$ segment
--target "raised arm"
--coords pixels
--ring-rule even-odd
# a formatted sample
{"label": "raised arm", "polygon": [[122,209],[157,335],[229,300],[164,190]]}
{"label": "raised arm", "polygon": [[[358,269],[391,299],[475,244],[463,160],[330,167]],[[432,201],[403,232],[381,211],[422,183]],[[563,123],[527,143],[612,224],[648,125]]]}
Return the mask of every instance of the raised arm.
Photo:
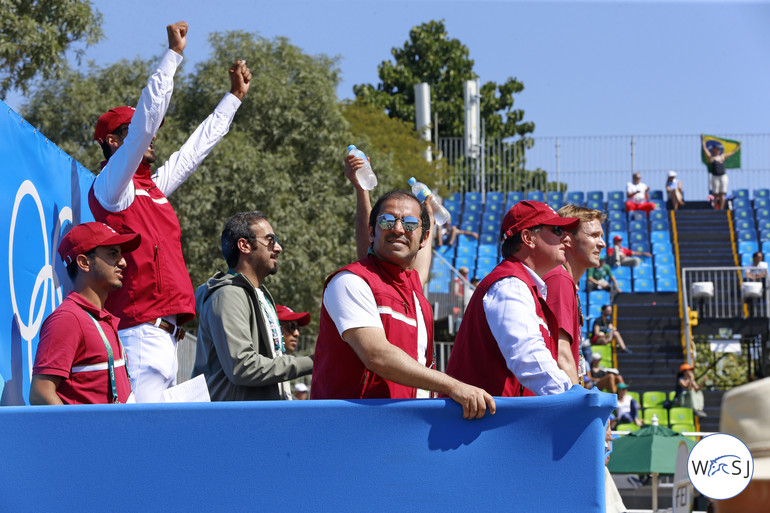
{"label": "raised arm", "polygon": [[735,148],[735,149],[728,153],[724,154],[724,158],[726,159],[730,157],[736,153],[740,150],[740,144],[738,144]]}
{"label": "raised arm", "polygon": [[418,252],[414,264],[414,270],[418,272],[423,287],[428,283],[430,276],[430,268],[432,260],[432,245],[433,243],[432,230],[436,229],[434,217],[430,199],[433,195],[429,195],[425,201],[425,206],[429,215],[430,225],[427,230],[425,243]]}
{"label": "raised arm", "polygon": [[364,160],[349,154],[345,159],[345,175],[353,185],[356,196],[356,214],[355,227],[356,249],[357,259],[361,260],[365,258],[370,245],[369,236],[369,228],[368,223],[372,206],[369,191],[362,188],[358,182],[356,175],[356,171],[364,165]]}
{"label": "raised arm", "polygon": [[707,147],[705,138],[702,134],[701,136],[702,150],[708,162],[712,162],[712,158],[710,153]]}

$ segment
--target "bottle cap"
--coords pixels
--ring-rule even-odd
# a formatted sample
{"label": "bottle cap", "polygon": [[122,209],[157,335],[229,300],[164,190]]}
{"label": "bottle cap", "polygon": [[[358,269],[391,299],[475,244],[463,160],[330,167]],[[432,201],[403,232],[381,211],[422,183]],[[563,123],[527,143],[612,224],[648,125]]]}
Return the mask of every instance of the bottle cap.
{"label": "bottle cap", "polygon": [[410,179],[409,177],[408,183],[409,185],[413,185],[416,181],[417,180],[413,177],[411,177]]}
{"label": "bottle cap", "polygon": [[348,147],[348,151],[350,151],[356,149],[357,149],[355,145],[349,145]]}

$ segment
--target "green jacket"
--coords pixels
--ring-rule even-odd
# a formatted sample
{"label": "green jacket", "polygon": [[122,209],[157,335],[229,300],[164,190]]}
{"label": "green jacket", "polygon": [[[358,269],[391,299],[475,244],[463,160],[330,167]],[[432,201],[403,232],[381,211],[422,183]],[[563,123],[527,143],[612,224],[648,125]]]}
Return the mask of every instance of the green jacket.
{"label": "green jacket", "polygon": [[[279,400],[284,398],[280,393],[279,383],[312,373],[313,359],[307,356],[299,357],[284,355],[273,358],[271,348],[273,341],[259,311],[257,294],[251,283],[243,275],[218,272],[196,290],[195,297],[199,321],[195,364],[192,376],[204,374],[212,401],[245,400]],[[260,288],[270,303],[274,305],[273,299],[265,287]]]}

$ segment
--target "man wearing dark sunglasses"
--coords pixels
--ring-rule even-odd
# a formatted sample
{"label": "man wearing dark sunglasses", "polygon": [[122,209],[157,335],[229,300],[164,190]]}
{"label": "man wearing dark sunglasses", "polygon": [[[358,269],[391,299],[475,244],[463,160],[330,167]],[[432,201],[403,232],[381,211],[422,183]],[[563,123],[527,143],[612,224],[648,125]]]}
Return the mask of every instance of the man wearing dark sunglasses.
{"label": "man wearing dark sunglasses", "polygon": [[186,46],[187,23],[179,22],[167,27],[168,49],[142,91],[136,109],[126,106],[111,109],[98,119],[94,133],[106,159],[89,193],[89,205],[95,218],[120,232],[130,231],[141,234],[143,243],[135,252],[126,255],[124,287],[109,296],[107,308],[120,317],[120,335],[129,357],[129,369],[137,402],[158,402],[164,389],[176,384],[176,342],[184,338],[185,330],[181,326],[195,316],[194,293],[182,254],[180,222],[167,198],[188,178],[227,132],[235,114],[248,90],[251,74],[244,61],[237,61],[229,70],[231,87],[214,111],[167,162],[152,172],[151,167],[155,162],[154,138],[162,123],[172,95],[175,72],[182,60],[181,54]]}
{"label": "man wearing dark sunglasses", "polygon": [[503,261],[479,284],[470,301],[456,338],[447,367],[447,373],[460,380],[480,387],[495,396],[549,395],[564,392],[572,386],[571,378],[557,365],[559,324],[545,301],[546,287],[543,278],[548,271],[565,262],[565,231],[574,229],[580,222],[579,218],[561,217],[547,205],[536,201],[521,201],[509,210],[502,222],[501,233]]}
{"label": "man wearing dark sunglasses", "polygon": [[267,277],[276,273],[282,247],[265,215],[257,211],[236,214],[226,222],[221,236],[222,252],[229,268],[227,272],[218,272],[196,290],[195,297],[199,320],[196,355],[192,377],[204,374],[212,401],[259,400],[285,400],[293,398],[288,381],[308,374],[312,371],[313,361],[311,356],[295,357],[287,353],[281,332],[280,318],[273,300],[264,283]]}
{"label": "man wearing dark sunglasses", "polygon": [[[358,261],[335,272],[326,280],[313,373],[311,399],[407,398],[430,397],[430,391],[445,394],[460,404],[465,418],[480,418],[488,411],[495,413],[494,399],[484,391],[461,382],[435,370],[432,309],[421,291],[430,266],[430,244],[432,213],[408,191],[392,191],[383,195],[370,209],[368,193],[361,188],[353,177],[356,166],[360,166],[364,160],[347,157],[346,173],[356,189],[358,200],[357,235],[363,235],[362,222],[368,213],[368,253]],[[359,244],[359,254],[367,252],[364,245]]]}
{"label": "man wearing dark sunglasses", "polygon": [[308,325],[310,321],[310,312],[295,312],[289,307],[282,305],[276,305],[276,310],[281,327],[286,354],[294,354],[297,349],[300,335],[299,328]]}

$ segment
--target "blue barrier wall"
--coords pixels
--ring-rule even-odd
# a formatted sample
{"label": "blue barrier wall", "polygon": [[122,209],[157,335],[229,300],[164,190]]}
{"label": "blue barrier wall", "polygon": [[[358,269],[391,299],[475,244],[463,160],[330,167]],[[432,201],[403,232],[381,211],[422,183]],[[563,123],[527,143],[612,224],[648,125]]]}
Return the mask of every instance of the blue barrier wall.
{"label": "blue barrier wall", "polygon": [[374,512],[397,511],[439,512],[468,511],[585,512],[604,511],[604,423],[616,402],[616,396],[575,387],[562,396],[497,399],[498,414],[471,421],[462,420],[460,407],[449,400],[359,401],[316,401],[143,405],[107,405],[0,408],[0,511],[293,511]]}
{"label": "blue barrier wall", "polygon": [[3,170],[0,192],[0,261],[4,264],[0,270],[0,405],[24,405],[28,395],[32,363],[37,346],[39,329],[43,321],[66,296],[69,282],[65,269],[56,251],[60,238],[73,224],[93,220],[87,201],[87,194],[95,176],[57,147],[0,100],[0,160]]}

